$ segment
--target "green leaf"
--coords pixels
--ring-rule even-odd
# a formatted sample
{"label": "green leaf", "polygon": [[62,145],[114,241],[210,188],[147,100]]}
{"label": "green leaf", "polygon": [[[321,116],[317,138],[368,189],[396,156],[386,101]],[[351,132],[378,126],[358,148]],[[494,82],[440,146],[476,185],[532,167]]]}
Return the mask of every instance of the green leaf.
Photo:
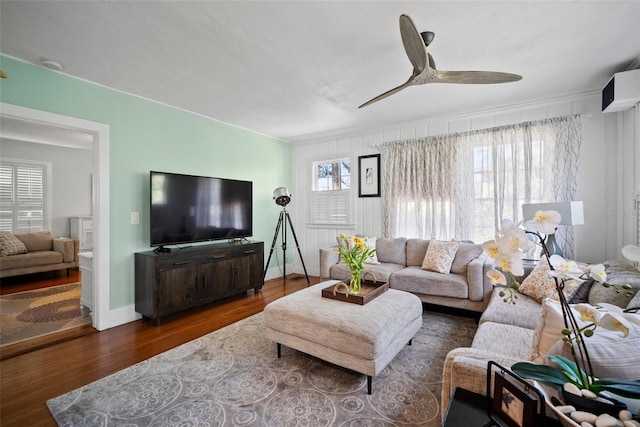
{"label": "green leaf", "polygon": [[556,363],[565,374],[566,375],[571,378],[574,383],[579,384],[584,384],[586,377],[586,373],[573,361],[562,356],[558,356],[548,355],[548,359],[554,363]]}
{"label": "green leaf", "polygon": [[553,367],[546,365],[541,365],[528,362],[516,362],[511,368],[512,371],[521,377],[540,381],[548,384],[563,385],[567,382],[571,382],[579,386],[574,380],[564,373]]}
{"label": "green leaf", "polygon": [[636,399],[640,399],[640,380],[634,380],[619,378],[604,378],[594,381],[592,384],[592,390],[597,393],[606,390],[624,397]]}

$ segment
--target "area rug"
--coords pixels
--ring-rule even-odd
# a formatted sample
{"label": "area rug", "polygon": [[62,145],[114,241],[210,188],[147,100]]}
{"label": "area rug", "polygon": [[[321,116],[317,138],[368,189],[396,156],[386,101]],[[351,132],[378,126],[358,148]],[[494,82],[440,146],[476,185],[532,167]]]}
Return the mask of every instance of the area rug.
{"label": "area rug", "polygon": [[446,353],[456,347],[469,346],[476,329],[475,320],[425,311],[423,326],[415,337],[373,381],[373,394],[367,395],[366,376],[340,368],[283,346],[281,359],[277,358],[275,344],[265,337],[262,312],[46,402],[59,426],[92,425],[138,426],[323,426],[440,426],[440,394],[443,363]]}
{"label": "area rug", "polygon": [[68,284],[0,296],[0,346],[7,346],[49,334],[66,330],[80,326],[91,324],[91,317],[83,314],[80,308],[81,283]]}

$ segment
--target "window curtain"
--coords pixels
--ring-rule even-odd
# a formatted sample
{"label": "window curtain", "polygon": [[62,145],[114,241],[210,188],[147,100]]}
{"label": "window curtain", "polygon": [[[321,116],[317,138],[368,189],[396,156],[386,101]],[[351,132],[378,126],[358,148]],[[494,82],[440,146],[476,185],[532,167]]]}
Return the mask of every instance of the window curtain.
{"label": "window curtain", "polygon": [[[390,142],[380,145],[383,156],[383,232],[386,237],[404,236],[428,239],[451,240],[472,240],[480,242],[493,238],[503,217],[518,222],[522,220],[522,203],[532,203],[575,200],[579,154],[581,141],[581,123],[579,115],[562,117],[469,132]],[[559,226],[556,238],[568,257],[573,257],[575,243],[571,227]]]}

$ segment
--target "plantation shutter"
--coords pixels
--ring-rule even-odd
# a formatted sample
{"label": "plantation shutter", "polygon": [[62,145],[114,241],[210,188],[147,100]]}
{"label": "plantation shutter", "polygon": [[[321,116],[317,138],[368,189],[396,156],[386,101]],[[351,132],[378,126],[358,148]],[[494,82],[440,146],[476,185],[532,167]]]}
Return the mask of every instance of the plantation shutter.
{"label": "plantation shutter", "polygon": [[38,164],[8,163],[3,163],[0,168],[0,196],[1,200],[0,217],[0,229],[5,231],[22,232],[41,231],[45,229],[45,180],[46,166]]}
{"label": "plantation shutter", "polygon": [[349,190],[341,190],[337,191],[311,191],[311,204],[310,215],[312,224],[348,225],[350,220],[349,215]]}

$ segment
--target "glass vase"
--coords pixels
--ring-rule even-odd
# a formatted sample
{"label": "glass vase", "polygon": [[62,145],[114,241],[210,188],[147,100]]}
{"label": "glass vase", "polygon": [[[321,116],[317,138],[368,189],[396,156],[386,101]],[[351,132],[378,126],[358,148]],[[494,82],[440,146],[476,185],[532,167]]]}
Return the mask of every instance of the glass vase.
{"label": "glass vase", "polygon": [[355,294],[359,294],[361,290],[361,280],[360,271],[353,271],[351,272],[350,285],[350,293]]}

